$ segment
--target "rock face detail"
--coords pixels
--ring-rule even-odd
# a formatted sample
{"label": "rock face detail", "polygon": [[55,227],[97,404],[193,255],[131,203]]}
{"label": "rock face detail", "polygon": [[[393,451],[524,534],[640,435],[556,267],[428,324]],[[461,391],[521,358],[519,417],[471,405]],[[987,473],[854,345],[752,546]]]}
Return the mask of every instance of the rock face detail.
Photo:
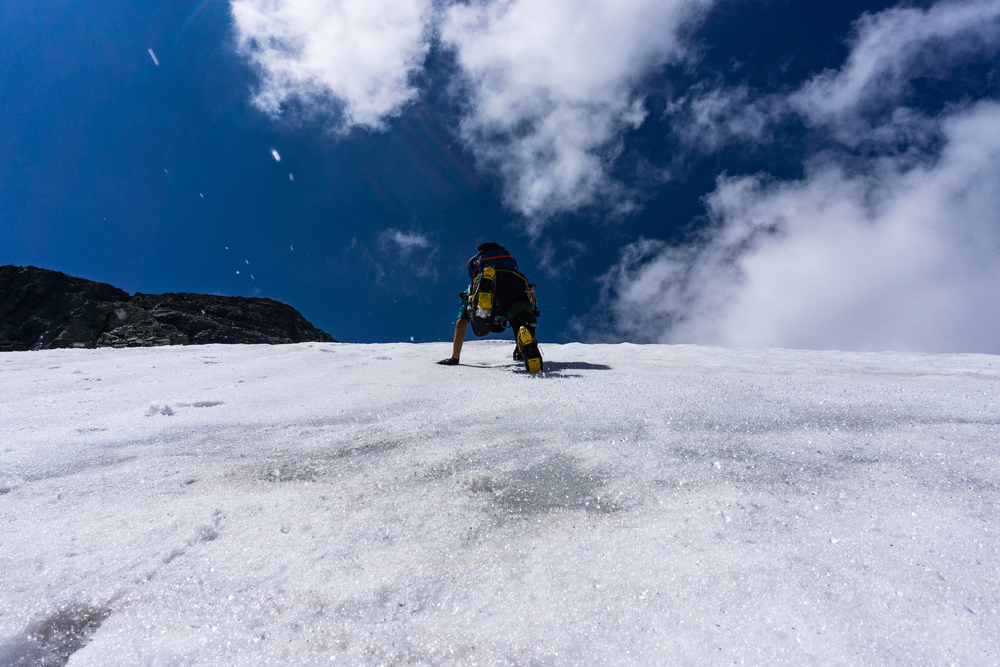
{"label": "rock face detail", "polygon": [[304,342],[337,342],[330,335],[315,327],[292,307],[272,299],[235,297],[182,293],[155,295],[137,293],[133,296],[113,286],[34,267],[7,266],[0,267],[0,351],[33,350],[73,347],[138,347],[216,343],[239,344],[280,344]]}

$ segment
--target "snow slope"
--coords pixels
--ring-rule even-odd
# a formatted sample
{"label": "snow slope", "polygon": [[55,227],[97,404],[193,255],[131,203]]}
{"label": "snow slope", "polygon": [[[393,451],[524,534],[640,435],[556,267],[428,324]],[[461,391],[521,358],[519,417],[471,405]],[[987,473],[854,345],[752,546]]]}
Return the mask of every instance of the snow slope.
{"label": "snow slope", "polygon": [[460,367],[436,366],[451,344],[224,346],[50,351],[0,354],[0,664],[111,665],[592,665],[753,664],[836,665],[995,664],[1000,662],[1000,357],[713,349],[693,346],[551,345],[544,347],[548,372],[532,377],[510,361],[509,341],[469,341]]}

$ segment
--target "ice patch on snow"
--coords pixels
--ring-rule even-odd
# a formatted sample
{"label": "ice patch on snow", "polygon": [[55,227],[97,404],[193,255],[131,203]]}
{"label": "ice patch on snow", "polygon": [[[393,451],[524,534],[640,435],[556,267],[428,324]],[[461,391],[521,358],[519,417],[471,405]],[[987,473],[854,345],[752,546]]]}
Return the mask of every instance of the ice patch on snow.
{"label": "ice patch on snow", "polygon": [[570,456],[554,455],[544,460],[500,476],[488,474],[470,481],[469,486],[470,491],[487,496],[492,507],[511,514],[529,516],[560,510],[582,510],[587,512],[604,513],[619,511],[624,509],[618,502],[600,494],[607,476],[601,473],[582,470]]}
{"label": "ice patch on snow", "polygon": [[111,613],[109,608],[78,603],[67,605],[48,615],[31,623],[23,632],[0,645],[0,665],[7,667],[61,667],[67,664],[71,656],[85,646]]}

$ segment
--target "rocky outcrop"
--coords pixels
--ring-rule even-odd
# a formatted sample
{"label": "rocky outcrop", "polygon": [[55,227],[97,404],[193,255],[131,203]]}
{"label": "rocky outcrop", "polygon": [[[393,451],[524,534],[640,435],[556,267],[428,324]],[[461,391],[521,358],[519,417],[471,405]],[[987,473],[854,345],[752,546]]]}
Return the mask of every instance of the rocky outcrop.
{"label": "rocky outcrop", "polygon": [[154,295],[137,293],[133,296],[113,286],[34,267],[2,266],[0,270],[0,351],[49,349],[71,347],[136,347],[216,343],[279,344],[311,341],[336,342],[330,335],[316,328],[291,306],[266,298],[229,297],[186,293]]}

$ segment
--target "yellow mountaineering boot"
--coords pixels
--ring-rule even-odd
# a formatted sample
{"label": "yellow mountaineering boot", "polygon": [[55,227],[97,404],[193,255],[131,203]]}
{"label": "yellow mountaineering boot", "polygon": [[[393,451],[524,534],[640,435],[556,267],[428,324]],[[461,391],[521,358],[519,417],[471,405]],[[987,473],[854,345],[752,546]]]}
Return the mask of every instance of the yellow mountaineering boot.
{"label": "yellow mountaineering boot", "polygon": [[518,345],[524,360],[525,366],[527,371],[532,374],[543,371],[543,362],[535,339],[527,327],[521,326],[517,335]]}

